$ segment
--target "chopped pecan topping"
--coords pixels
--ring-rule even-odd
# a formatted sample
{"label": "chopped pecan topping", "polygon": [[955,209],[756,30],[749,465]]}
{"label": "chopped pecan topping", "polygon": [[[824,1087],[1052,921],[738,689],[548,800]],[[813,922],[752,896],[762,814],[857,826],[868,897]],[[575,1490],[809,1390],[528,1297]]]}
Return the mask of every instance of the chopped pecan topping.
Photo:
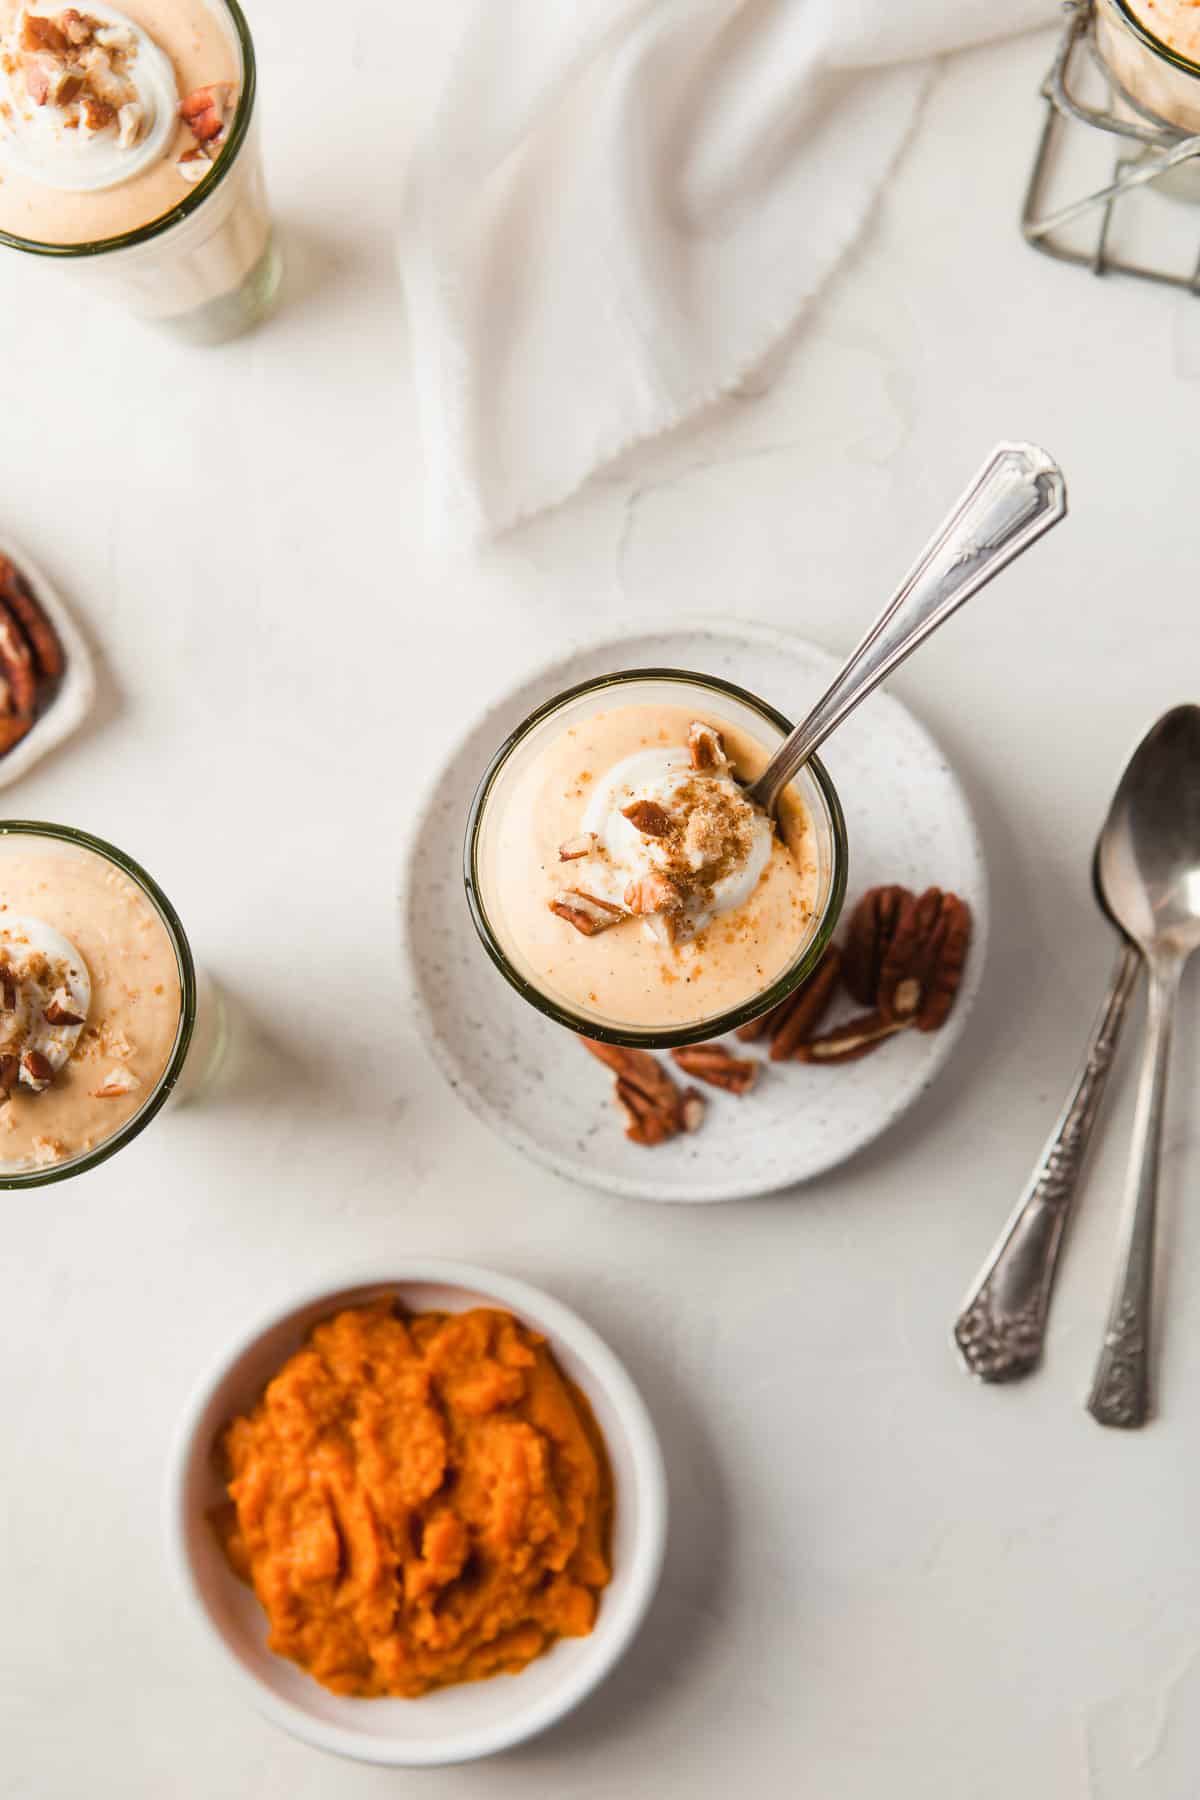
{"label": "chopped pecan topping", "polygon": [[198,144],[213,145],[222,137],[233,111],[234,89],[230,83],[217,83],[196,90],[180,103],[180,115],[190,128]]}
{"label": "chopped pecan topping", "polygon": [[559,848],[558,854],[560,862],[565,862],[582,859],[591,854],[598,840],[596,834],[591,832],[582,832],[564,842]]}
{"label": "chopped pecan topping", "polygon": [[702,1123],[705,1102],[695,1090],[682,1091],[652,1054],[633,1048],[611,1046],[581,1036],[580,1041],[590,1053],[609,1067],[616,1077],[615,1097],[626,1117],[626,1134],[632,1141],[648,1146],[658,1145],[683,1131],[694,1131]]}
{"label": "chopped pecan topping", "polygon": [[863,1008],[874,1008],[878,999],[880,978],[885,958],[892,942],[901,913],[914,899],[908,889],[898,885],[873,887],[864,894],[851,914],[844,949],[843,979],[848,992]]}
{"label": "chopped pecan topping", "polygon": [[668,812],[657,802],[642,798],[623,809],[623,815],[642,835],[660,840],[671,834],[672,821]]}
{"label": "chopped pecan topping", "polygon": [[7,752],[26,736],[32,728],[34,721],[31,715],[11,715],[0,716],[0,754]]}
{"label": "chopped pecan topping", "polygon": [[122,1097],[135,1090],[140,1084],[138,1077],[129,1070],[118,1065],[107,1072],[101,1085],[92,1091],[93,1097],[111,1098]]}
{"label": "chopped pecan topping", "polygon": [[621,908],[576,888],[568,890],[548,903],[550,910],[585,936],[592,936],[618,923],[625,915]]}
{"label": "chopped pecan topping", "polygon": [[22,1053],[20,1061],[20,1080],[35,1093],[41,1093],[49,1086],[53,1078],[53,1068],[45,1055],[36,1049],[28,1048]]}
{"label": "chopped pecan topping", "polygon": [[761,1064],[751,1059],[736,1057],[718,1041],[677,1048],[671,1052],[674,1061],[688,1074],[715,1087],[742,1096],[753,1086],[761,1071]]}
{"label": "chopped pecan topping", "polygon": [[634,915],[671,914],[682,911],[686,898],[671,877],[661,871],[653,870],[639,880],[628,883],[623,896],[627,910]]}
{"label": "chopped pecan topping", "polygon": [[7,1100],[20,1080],[20,1059],[16,1054],[6,1053],[0,1056],[0,1096]]}
{"label": "chopped pecan topping", "polygon": [[876,1004],[885,1019],[915,1024],[923,1033],[939,1029],[949,1014],[961,984],[972,929],[969,906],[957,896],[932,887],[915,900],[911,895],[902,907],[880,972]]}
{"label": "chopped pecan topping", "polygon": [[724,742],[721,732],[699,720],[690,723],[688,735],[688,748],[693,768],[700,772],[716,772],[724,769],[727,764]]}
{"label": "chopped pecan topping", "polygon": [[15,1011],[18,998],[18,990],[16,974],[9,962],[0,963],[0,1010],[7,1012]]}
{"label": "chopped pecan topping", "polygon": [[820,1036],[799,1044],[794,1053],[796,1059],[805,1063],[832,1065],[857,1060],[878,1048],[890,1036],[909,1027],[907,1022],[886,1019],[876,1010],[850,1020]]}
{"label": "chopped pecan topping", "polygon": [[83,1023],[83,1016],[75,1010],[75,1005],[65,987],[58,987],[44,1010],[44,1017],[47,1023],[56,1026],[75,1026]]}

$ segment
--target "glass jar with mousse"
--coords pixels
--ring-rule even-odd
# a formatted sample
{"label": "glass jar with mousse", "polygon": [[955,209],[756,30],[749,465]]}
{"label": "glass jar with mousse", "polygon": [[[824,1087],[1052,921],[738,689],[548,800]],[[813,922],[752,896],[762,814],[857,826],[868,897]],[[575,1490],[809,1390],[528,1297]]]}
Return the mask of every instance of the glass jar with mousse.
{"label": "glass jar with mousse", "polygon": [[[1191,0],[1093,0],[1095,43],[1101,61],[1112,80],[1114,113],[1140,125],[1163,127],[1162,148],[1148,146],[1143,155],[1153,157],[1172,142],[1200,133],[1200,8]],[[1154,187],[1176,199],[1200,203],[1200,158],[1180,163],[1157,178]]]}
{"label": "glass jar with mousse", "polygon": [[281,267],[265,195],[256,126],[256,71],[252,39],[237,0],[124,0],[121,10],[103,3],[75,8],[0,0],[0,246],[65,264],[96,290],[193,342],[220,342],[245,330],[268,314],[279,290]]}
{"label": "glass jar with mousse", "polygon": [[743,689],[709,676],[674,670],[637,670],[590,681],[548,701],[499,749],[476,791],[464,849],[467,896],[477,930],[494,963],[524,999],[566,1027],[597,1040],[650,1048],[699,1042],[736,1028],[779,1004],[811,972],[833,933],[846,888],[845,820],[824,766],[814,757],[785,791],[775,821],[747,801],[742,786],[760,772],[791,727],[780,713]]}
{"label": "glass jar with mousse", "polygon": [[186,1068],[189,1087],[214,1067],[223,1033],[220,999],[202,977],[199,1020],[197,975],[188,941],[173,906],[145,870],[109,843],[72,828],[32,821],[0,821],[0,1188],[15,1188],[57,1181],[96,1166],[138,1135],[180,1087]]}

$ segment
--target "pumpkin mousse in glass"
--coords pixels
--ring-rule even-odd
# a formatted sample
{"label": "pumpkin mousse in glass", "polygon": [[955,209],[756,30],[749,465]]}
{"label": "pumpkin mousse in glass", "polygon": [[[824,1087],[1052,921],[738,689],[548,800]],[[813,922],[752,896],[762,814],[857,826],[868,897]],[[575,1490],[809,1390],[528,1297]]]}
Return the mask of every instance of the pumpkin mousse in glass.
{"label": "pumpkin mousse in glass", "polygon": [[75,270],[140,313],[199,341],[221,341],[258,320],[274,300],[280,276],[253,129],[255,78],[250,36],[235,0],[124,0],[121,9],[105,4],[67,7],[0,0],[0,244],[71,263]]}
{"label": "pumpkin mousse in glass", "polygon": [[70,1173],[102,1159],[139,1131],[167,1097],[184,1063],[194,1018],[194,972],[185,937],[164,896],[135,864],[99,841],[59,827],[6,823],[0,829],[0,1186],[24,1185]]}
{"label": "pumpkin mousse in glass", "polygon": [[505,745],[480,786],[468,835],[467,884],[475,920],[486,947],[513,985],[542,1010],[587,1036],[633,1044],[681,1044],[728,1030],[778,1003],[808,973],[833,929],[844,885],[844,838],[840,809],[824,770],[815,761],[786,789],[775,821],[746,799],[743,786],[763,770],[787,723],[742,690],[701,677],[651,670],[587,684],[543,708]]}

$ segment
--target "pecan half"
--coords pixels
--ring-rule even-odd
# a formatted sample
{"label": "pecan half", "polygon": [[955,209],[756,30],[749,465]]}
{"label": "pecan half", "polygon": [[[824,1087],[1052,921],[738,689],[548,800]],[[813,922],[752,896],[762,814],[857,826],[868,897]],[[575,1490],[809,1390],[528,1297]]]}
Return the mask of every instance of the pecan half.
{"label": "pecan half", "polygon": [[622,814],[642,835],[661,840],[670,834],[672,827],[671,817],[661,805],[652,800],[642,799],[621,810]]}
{"label": "pecan half", "polygon": [[863,1008],[872,1008],[877,1004],[881,971],[902,911],[914,899],[908,889],[898,885],[874,887],[863,894],[850,917],[844,950],[843,979],[848,992]]}
{"label": "pecan half", "polygon": [[38,675],[46,679],[55,679],[63,674],[64,657],[57,633],[41,605],[9,559],[0,555],[0,596],[16,618],[30,646]]}
{"label": "pecan half", "polygon": [[591,854],[597,841],[596,833],[583,832],[567,840],[559,846],[558,854],[560,862],[567,862],[584,858]]}
{"label": "pecan half", "polygon": [[908,1028],[908,1022],[885,1019],[876,1009],[833,1028],[829,1032],[798,1045],[794,1053],[796,1059],[807,1064],[833,1065],[857,1060],[878,1048],[892,1035]]}
{"label": "pecan half", "polygon": [[10,710],[15,716],[33,718],[36,696],[36,674],[32,652],[15,615],[5,599],[0,598],[0,674],[8,690]]}
{"label": "pecan half", "polygon": [[585,936],[595,935],[619,923],[625,915],[621,908],[601,900],[579,889],[571,889],[548,903],[549,909]]}
{"label": "pecan half", "polygon": [[688,735],[688,748],[693,768],[698,771],[711,773],[723,769],[727,763],[723,737],[715,728],[697,720],[690,723]]}
{"label": "pecan half", "polygon": [[754,1060],[736,1057],[720,1043],[712,1042],[677,1048],[671,1052],[673,1060],[687,1073],[713,1086],[740,1096],[745,1094],[754,1084],[761,1072],[761,1064]]}
{"label": "pecan half", "polygon": [[693,1131],[699,1127],[704,1115],[704,1098],[694,1090],[681,1091],[668,1073],[652,1054],[637,1049],[603,1044],[582,1036],[579,1041],[594,1056],[611,1069],[616,1077],[616,1100],[626,1117],[626,1135],[633,1141],[650,1147],[661,1143],[683,1131]]}
{"label": "pecan half", "polygon": [[878,1009],[885,1018],[915,1025],[925,1033],[941,1028],[951,1010],[960,987],[971,934],[971,910],[959,896],[932,887],[903,906],[881,970],[877,996]]}
{"label": "pecan half", "polygon": [[771,1060],[782,1061],[792,1056],[798,1043],[812,1034],[823,1019],[837,991],[841,973],[842,957],[837,945],[830,944],[808,978],[776,1008],[739,1029],[736,1034],[740,1041],[753,1042],[768,1034],[772,1039]]}

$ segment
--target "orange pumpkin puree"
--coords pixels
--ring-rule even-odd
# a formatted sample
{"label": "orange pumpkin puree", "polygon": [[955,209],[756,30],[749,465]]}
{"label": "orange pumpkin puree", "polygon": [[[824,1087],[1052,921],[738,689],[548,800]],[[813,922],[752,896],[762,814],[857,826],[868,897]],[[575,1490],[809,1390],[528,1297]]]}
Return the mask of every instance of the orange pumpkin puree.
{"label": "orange pumpkin puree", "polygon": [[389,1299],[341,1313],[316,1327],[308,1343],[283,1366],[252,1411],[226,1427],[220,1441],[231,1503],[217,1523],[230,1564],[253,1587],[270,1620],[270,1646],[339,1694],[416,1696],[442,1685],[518,1671],[560,1637],[589,1634],[606,1581],[613,1490],[604,1445],[586,1400],[559,1372],[542,1338],[502,1311],[406,1315]]}

